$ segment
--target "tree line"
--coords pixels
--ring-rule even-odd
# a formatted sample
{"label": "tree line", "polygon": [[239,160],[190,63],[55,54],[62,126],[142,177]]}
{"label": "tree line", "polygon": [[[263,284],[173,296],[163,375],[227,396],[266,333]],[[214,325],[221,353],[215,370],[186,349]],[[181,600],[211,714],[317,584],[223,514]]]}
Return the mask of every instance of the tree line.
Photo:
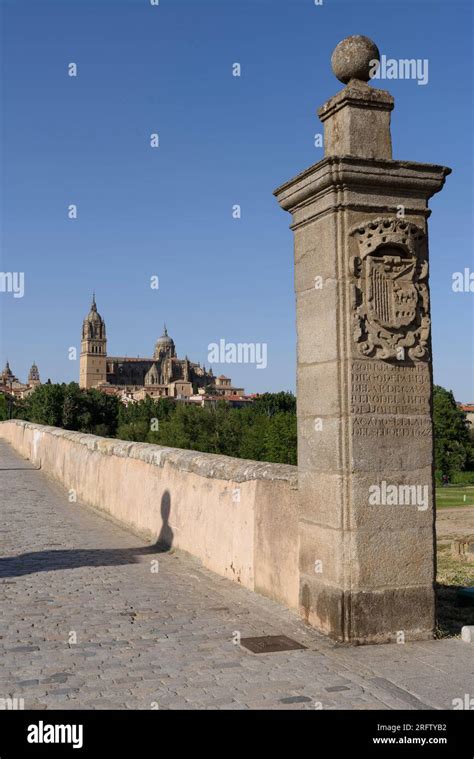
{"label": "tree line", "polygon": [[[148,397],[141,401],[126,406],[115,397],[94,389],[84,390],[75,383],[65,384],[45,384],[40,386],[24,400],[16,403],[12,416],[33,422],[103,436],[238,457],[279,463],[296,464],[296,399],[292,393],[286,392],[264,394],[246,408],[233,408],[224,399],[209,406],[190,405],[168,399],[154,400]],[[7,408],[0,405],[0,419],[8,417]]]}
{"label": "tree line", "polygon": [[[125,406],[115,397],[94,389],[86,390],[80,389],[77,383],[41,385],[23,401],[15,401],[12,416],[36,423],[126,440],[151,443],[261,461],[291,464],[297,464],[296,397],[290,392],[266,393],[260,396],[251,404],[242,408],[231,407],[224,399],[205,407],[185,404],[168,399],[154,400],[148,397],[141,401]],[[436,472],[439,479],[445,474],[452,478],[464,472],[464,480],[474,482],[474,450],[465,413],[457,406],[452,392],[435,385],[433,401]],[[8,418],[9,410],[5,397],[0,394],[0,420]]]}

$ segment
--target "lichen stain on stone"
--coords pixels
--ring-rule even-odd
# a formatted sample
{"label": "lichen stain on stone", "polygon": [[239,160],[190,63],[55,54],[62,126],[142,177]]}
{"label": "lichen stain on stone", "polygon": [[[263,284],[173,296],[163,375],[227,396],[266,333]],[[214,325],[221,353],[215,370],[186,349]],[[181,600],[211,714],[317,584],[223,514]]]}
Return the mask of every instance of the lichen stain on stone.
{"label": "lichen stain on stone", "polygon": [[304,584],[301,593],[301,604],[303,611],[303,615],[307,623],[309,623],[309,617],[311,605],[311,596],[310,589],[308,584]]}

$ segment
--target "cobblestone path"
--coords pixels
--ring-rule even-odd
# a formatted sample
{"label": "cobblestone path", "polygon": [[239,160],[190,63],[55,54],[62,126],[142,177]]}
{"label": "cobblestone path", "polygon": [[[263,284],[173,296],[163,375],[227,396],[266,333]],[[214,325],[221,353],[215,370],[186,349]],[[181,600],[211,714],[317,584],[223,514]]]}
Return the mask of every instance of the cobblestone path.
{"label": "cobblestone path", "polygon": [[[354,648],[338,646],[313,631],[292,612],[202,568],[198,561],[181,552],[156,553],[155,548],[80,503],[68,503],[67,493],[0,441],[0,644],[0,699],[23,698],[25,709],[124,708],[143,709],[210,708],[329,709],[452,708],[452,700],[472,691],[474,661],[473,646],[455,639],[429,642]],[[306,650],[254,655],[234,643],[237,632],[243,637],[284,634],[307,646]]]}

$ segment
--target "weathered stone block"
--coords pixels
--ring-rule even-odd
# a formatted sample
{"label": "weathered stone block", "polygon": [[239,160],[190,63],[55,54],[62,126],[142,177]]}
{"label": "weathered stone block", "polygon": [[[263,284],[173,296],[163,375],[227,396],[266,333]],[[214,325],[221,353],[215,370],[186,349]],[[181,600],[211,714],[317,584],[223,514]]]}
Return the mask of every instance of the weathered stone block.
{"label": "weathered stone block", "polygon": [[374,472],[352,472],[349,485],[350,501],[348,524],[350,530],[364,529],[371,526],[375,529],[397,530],[402,526],[406,529],[417,527],[428,527],[432,530],[434,518],[434,508],[432,471],[431,464],[423,469],[415,470],[389,470]]}
{"label": "weathered stone block", "polygon": [[333,280],[326,280],[324,288],[320,290],[312,289],[297,294],[297,326],[298,334],[297,359],[299,364],[310,364],[336,360],[338,354],[337,331],[337,321],[336,317],[338,300],[337,283]]}
{"label": "weathered stone block", "polygon": [[433,526],[408,528],[401,521],[398,529],[381,529],[377,527],[360,528],[351,532],[350,548],[351,586],[353,590],[379,590],[387,588],[406,587],[413,585],[428,585],[434,582],[433,547]]}
{"label": "weathered stone block", "polygon": [[343,525],[344,491],[345,478],[342,473],[333,475],[329,472],[320,472],[299,467],[298,472],[299,494],[299,518],[306,521],[310,521],[333,528],[342,529]]}
{"label": "weathered stone block", "polygon": [[303,575],[314,576],[318,582],[328,583],[338,587],[342,584],[344,575],[344,565],[343,556],[350,560],[349,547],[346,543],[348,539],[341,530],[323,526],[309,521],[300,520],[299,544],[300,548],[300,571]]}
{"label": "weathered stone block", "polygon": [[400,471],[407,470],[417,470],[431,466],[433,453],[432,444],[432,425],[430,417],[408,417],[400,415],[386,416],[364,415],[357,416],[353,415],[350,421],[351,433],[351,467],[353,471],[361,472],[368,471],[376,472],[385,470],[389,467],[394,470]]}
{"label": "weathered stone block", "polygon": [[298,417],[298,466],[301,471],[328,472],[336,473],[343,471],[342,450],[342,434],[344,423],[339,417]]}
{"label": "weathered stone block", "polygon": [[338,385],[339,362],[333,362],[301,365],[298,376],[297,399],[297,412],[299,417],[308,417],[318,421],[321,417],[336,416],[340,414],[340,401]]}

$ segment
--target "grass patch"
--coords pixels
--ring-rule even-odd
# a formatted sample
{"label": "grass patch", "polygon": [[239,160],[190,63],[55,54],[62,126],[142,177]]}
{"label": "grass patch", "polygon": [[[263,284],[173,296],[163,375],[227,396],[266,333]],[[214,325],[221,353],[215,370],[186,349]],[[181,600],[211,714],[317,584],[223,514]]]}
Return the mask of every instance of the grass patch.
{"label": "grass patch", "polygon": [[463,606],[458,603],[456,590],[460,587],[474,587],[474,563],[470,563],[452,556],[450,544],[442,546],[438,545],[437,560],[437,581],[436,585],[437,607],[437,637],[451,637],[460,635],[462,626],[467,625],[474,625],[474,605],[468,606]]}
{"label": "grass patch", "polygon": [[448,508],[470,506],[474,505],[474,486],[453,486],[451,485],[446,487],[437,487],[435,492],[436,508]]}

